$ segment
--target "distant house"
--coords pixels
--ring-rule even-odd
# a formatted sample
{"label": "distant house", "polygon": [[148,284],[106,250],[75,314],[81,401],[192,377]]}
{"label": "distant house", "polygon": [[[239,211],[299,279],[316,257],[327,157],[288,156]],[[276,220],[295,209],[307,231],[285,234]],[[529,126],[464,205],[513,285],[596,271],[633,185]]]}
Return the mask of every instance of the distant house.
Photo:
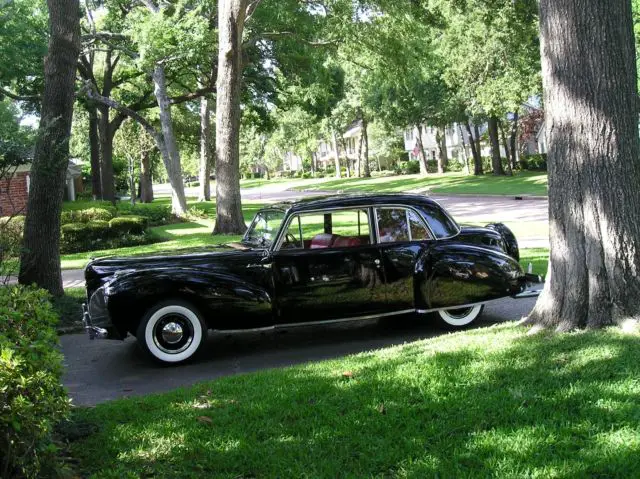
{"label": "distant house", "polygon": [[[471,158],[470,138],[464,126],[454,123],[444,128],[445,134],[448,159],[464,162],[464,154],[466,150],[467,158]],[[439,153],[438,145],[436,141],[437,128],[423,124],[422,129],[422,141],[424,150],[428,160],[437,160]],[[420,160],[420,153],[418,138],[419,131],[417,127],[408,127],[404,133],[404,146],[411,160]],[[490,156],[490,145],[486,142],[481,142],[481,156]],[[485,136],[487,129],[487,124],[479,125],[479,133],[481,137]],[[501,155],[506,156],[503,148],[501,145]]]}
{"label": "distant house", "polygon": [[[25,214],[27,209],[27,203],[30,185],[30,176],[31,164],[26,164],[17,168],[11,177],[0,180],[0,217],[6,216],[21,215]],[[82,191],[81,167],[79,161],[72,159],[69,163],[67,170],[65,192],[65,200],[75,201],[76,196],[76,192]]]}

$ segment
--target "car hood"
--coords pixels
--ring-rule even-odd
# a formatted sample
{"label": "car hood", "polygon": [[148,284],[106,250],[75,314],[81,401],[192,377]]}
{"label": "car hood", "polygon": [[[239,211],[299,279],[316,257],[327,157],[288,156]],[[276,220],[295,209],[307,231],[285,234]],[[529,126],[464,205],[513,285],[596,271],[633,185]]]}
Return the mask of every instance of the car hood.
{"label": "car hood", "polygon": [[204,268],[212,272],[220,272],[233,270],[235,266],[263,257],[266,253],[266,249],[258,248],[251,248],[238,244],[231,243],[205,247],[199,247],[175,251],[159,251],[152,254],[141,254],[124,257],[106,257],[93,260],[85,267],[85,278],[89,294],[108,281],[120,274],[152,269],[169,268]]}

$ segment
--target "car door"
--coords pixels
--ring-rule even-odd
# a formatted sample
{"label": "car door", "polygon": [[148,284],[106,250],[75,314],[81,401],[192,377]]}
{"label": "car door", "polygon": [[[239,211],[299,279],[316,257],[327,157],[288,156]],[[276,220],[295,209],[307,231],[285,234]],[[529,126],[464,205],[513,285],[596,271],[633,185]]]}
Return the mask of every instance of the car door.
{"label": "car door", "polygon": [[380,250],[374,242],[370,215],[371,211],[367,207],[326,211],[319,211],[293,215],[280,244],[273,254],[273,263],[276,301],[276,320],[280,323],[298,323],[324,321],[375,315],[387,310],[386,299],[383,289],[382,260]]}
{"label": "car door", "polygon": [[420,215],[414,210],[408,207],[388,205],[374,208],[375,227],[381,254],[384,278],[383,291],[387,298],[387,306],[390,311],[399,311],[415,308],[416,288],[416,263],[421,253],[428,248],[433,240],[433,235]]}

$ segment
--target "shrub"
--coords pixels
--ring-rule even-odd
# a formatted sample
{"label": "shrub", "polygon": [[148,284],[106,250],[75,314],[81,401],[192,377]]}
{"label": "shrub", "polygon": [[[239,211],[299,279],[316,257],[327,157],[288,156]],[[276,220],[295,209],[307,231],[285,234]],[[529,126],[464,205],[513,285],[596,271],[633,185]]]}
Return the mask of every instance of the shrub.
{"label": "shrub", "polygon": [[101,220],[94,220],[90,221],[86,224],[86,228],[88,239],[92,241],[108,238],[111,234],[110,226],[109,221]]}
{"label": "shrub", "polygon": [[69,252],[77,250],[81,250],[89,244],[88,232],[89,228],[86,223],[69,223],[61,226],[61,231],[62,235],[61,240],[61,248],[62,252]]}
{"label": "shrub", "polygon": [[420,173],[420,164],[418,160],[410,160],[406,162],[405,162],[400,165],[400,168],[401,174],[415,174]]}
{"label": "shrub", "polygon": [[62,212],[61,217],[61,224],[64,225],[74,223],[85,223],[97,220],[108,221],[114,217],[116,213],[115,207],[94,207],[96,208],[91,208],[76,210],[67,210]]}
{"label": "shrub", "polygon": [[114,237],[126,234],[143,234],[146,228],[148,223],[147,219],[141,216],[136,216],[133,215],[129,216],[123,216],[112,219],[108,224]]}
{"label": "shrub", "polygon": [[524,170],[543,171],[547,171],[547,153],[543,154],[537,154],[529,155],[525,156],[520,159],[520,165]]}
{"label": "shrub", "polygon": [[131,205],[130,203],[120,203],[118,207],[120,215],[133,215],[145,217],[147,219],[150,226],[156,226],[170,223],[174,218],[171,212],[171,208],[169,204],[146,203],[139,203],[135,205]]}
{"label": "shrub", "polygon": [[312,178],[312,174],[309,172],[305,172],[302,174],[302,178],[304,179],[308,179]]}
{"label": "shrub", "polygon": [[187,212],[187,218],[192,219],[205,219],[209,216],[207,211],[204,206],[196,205],[189,207],[188,211]]}
{"label": "shrub", "polygon": [[0,477],[24,476],[33,478],[54,470],[56,449],[51,438],[53,427],[68,414],[69,403],[65,391],[61,384],[62,369],[62,356],[57,347],[57,337],[55,329],[57,317],[53,310],[46,292],[30,287],[0,287],[0,405]]}

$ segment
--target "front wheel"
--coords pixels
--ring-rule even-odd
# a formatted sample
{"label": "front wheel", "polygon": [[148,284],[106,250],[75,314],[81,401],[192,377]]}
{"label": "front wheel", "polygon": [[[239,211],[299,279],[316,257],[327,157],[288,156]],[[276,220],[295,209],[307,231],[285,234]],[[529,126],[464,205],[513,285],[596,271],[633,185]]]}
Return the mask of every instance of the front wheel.
{"label": "front wheel", "polygon": [[146,313],[139,325],[137,331],[138,343],[143,351],[159,362],[174,364],[188,360],[199,350],[204,343],[207,331],[206,326],[195,307],[189,303],[179,300],[168,300],[157,304]]}
{"label": "front wheel", "polygon": [[476,305],[469,307],[443,310],[439,310],[434,313],[437,318],[438,318],[441,325],[449,329],[460,329],[472,324],[482,313],[485,305]]}

